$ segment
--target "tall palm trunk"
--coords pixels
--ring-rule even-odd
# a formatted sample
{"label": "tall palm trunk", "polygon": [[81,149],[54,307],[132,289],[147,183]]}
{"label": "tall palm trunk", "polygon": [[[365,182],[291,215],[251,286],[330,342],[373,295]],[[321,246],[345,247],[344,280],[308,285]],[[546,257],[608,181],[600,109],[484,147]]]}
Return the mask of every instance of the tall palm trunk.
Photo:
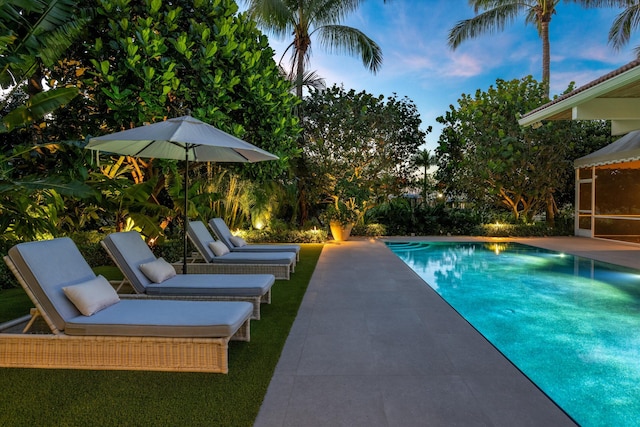
{"label": "tall palm trunk", "polygon": [[427,178],[428,166],[429,166],[426,162],[424,166],[423,186],[423,192],[422,196],[423,198],[423,202],[426,206],[427,198]]}
{"label": "tall palm trunk", "polygon": [[304,63],[304,57],[301,53],[297,58],[296,85],[296,94],[298,98],[302,99],[303,93],[303,85]]}
{"label": "tall palm trunk", "polygon": [[549,24],[550,18],[548,19],[543,19],[540,24],[540,34],[542,41],[542,50],[543,48],[542,57],[542,80],[545,87],[545,94],[547,98],[549,98],[550,90],[550,53],[549,30]]}
{"label": "tall palm trunk", "polygon": [[[308,34],[299,30],[297,27],[294,41],[296,56],[296,94],[299,99],[302,99],[304,72],[304,62],[310,42]],[[302,2],[299,2],[298,11],[298,22],[302,22],[305,19],[302,5]]]}

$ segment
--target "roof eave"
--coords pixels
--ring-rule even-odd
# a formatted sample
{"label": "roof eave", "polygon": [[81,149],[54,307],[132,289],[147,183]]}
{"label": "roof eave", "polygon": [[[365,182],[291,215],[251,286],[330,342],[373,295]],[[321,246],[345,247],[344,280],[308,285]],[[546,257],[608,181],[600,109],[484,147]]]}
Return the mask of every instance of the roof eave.
{"label": "roof eave", "polygon": [[558,101],[552,101],[522,116],[517,122],[522,126],[528,126],[546,120],[568,120],[574,117],[573,110],[580,104],[606,94],[636,81],[640,78],[640,66],[637,66],[622,73],[586,89],[579,88],[575,90],[573,95],[568,94],[567,97]]}

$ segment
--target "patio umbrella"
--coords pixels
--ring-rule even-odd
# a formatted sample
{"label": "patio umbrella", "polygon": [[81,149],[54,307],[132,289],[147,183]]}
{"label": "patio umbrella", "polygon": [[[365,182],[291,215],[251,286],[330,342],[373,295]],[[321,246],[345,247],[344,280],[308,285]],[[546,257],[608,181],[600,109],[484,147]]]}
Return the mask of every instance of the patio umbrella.
{"label": "patio umbrella", "polygon": [[190,161],[235,162],[255,162],[278,159],[278,157],[253,145],[241,140],[210,125],[188,115],[103,136],[90,138],[85,148],[136,157],[185,160],[184,193],[184,219],[183,242],[184,246],[183,273],[187,272],[187,240],[186,231],[188,198],[187,191],[188,169]]}

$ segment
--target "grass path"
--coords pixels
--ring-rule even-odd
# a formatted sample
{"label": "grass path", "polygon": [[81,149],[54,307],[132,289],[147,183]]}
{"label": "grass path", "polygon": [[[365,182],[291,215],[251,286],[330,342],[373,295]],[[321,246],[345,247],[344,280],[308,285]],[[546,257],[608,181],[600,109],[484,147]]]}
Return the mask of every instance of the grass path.
{"label": "grass path", "polygon": [[[195,373],[29,369],[0,368],[0,426],[29,426],[38,425],[61,426],[112,426],[116,425],[155,426],[252,426],[258,412],[286,339],[322,250],[322,244],[303,244],[297,269],[289,281],[277,280],[272,292],[272,304],[261,306],[262,319],[251,323],[251,342],[230,342],[228,375]],[[21,290],[0,291],[0,322],[27,314],[31,303]]]}

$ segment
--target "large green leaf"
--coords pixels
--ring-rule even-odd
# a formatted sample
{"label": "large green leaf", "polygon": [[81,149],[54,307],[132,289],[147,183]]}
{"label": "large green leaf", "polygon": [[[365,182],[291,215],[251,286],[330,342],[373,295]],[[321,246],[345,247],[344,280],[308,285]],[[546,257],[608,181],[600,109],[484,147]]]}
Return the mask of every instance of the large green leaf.
{"label": "large green leaf", "polygon": [[29,177],[17,182],[5,180],[0,180],[0,194],[18,190],[29,192],[40,190],[54,190],[58,193],[67,196],[81,198],[85,198],[93,195],[94,190],[84,183],[79,181],[57,176],[50,176],[45,178],[37,177]]}
{"label": "large green leaf", "polygon": [[4,132],[8,132],[16,128],[27,125],[53,111],[57,108],[71,101],[79,92],[77,88],[66,88],[54,89],[44,92],[35,95],[28,100],[26,104],[15,109],[2,118],[2,123],[0,126],[0,133]]}
{"label": "large green leaf", "polygon": [[9,69],[16,81],[21,82],[30,75],[38,58],[46,65],[52,65],[62,55],[78,36],[82,30],[90,21],[93,14],[92,9],[86,9],[78,8],[77,2],[73,0],[10,0],[3,3],[0,8],[4,12],[0,13],[0,29],[5,28],[14,30],[19,36],[12,45],[8,46],[9,55],[0,58],[0,73],[3,78]]}

